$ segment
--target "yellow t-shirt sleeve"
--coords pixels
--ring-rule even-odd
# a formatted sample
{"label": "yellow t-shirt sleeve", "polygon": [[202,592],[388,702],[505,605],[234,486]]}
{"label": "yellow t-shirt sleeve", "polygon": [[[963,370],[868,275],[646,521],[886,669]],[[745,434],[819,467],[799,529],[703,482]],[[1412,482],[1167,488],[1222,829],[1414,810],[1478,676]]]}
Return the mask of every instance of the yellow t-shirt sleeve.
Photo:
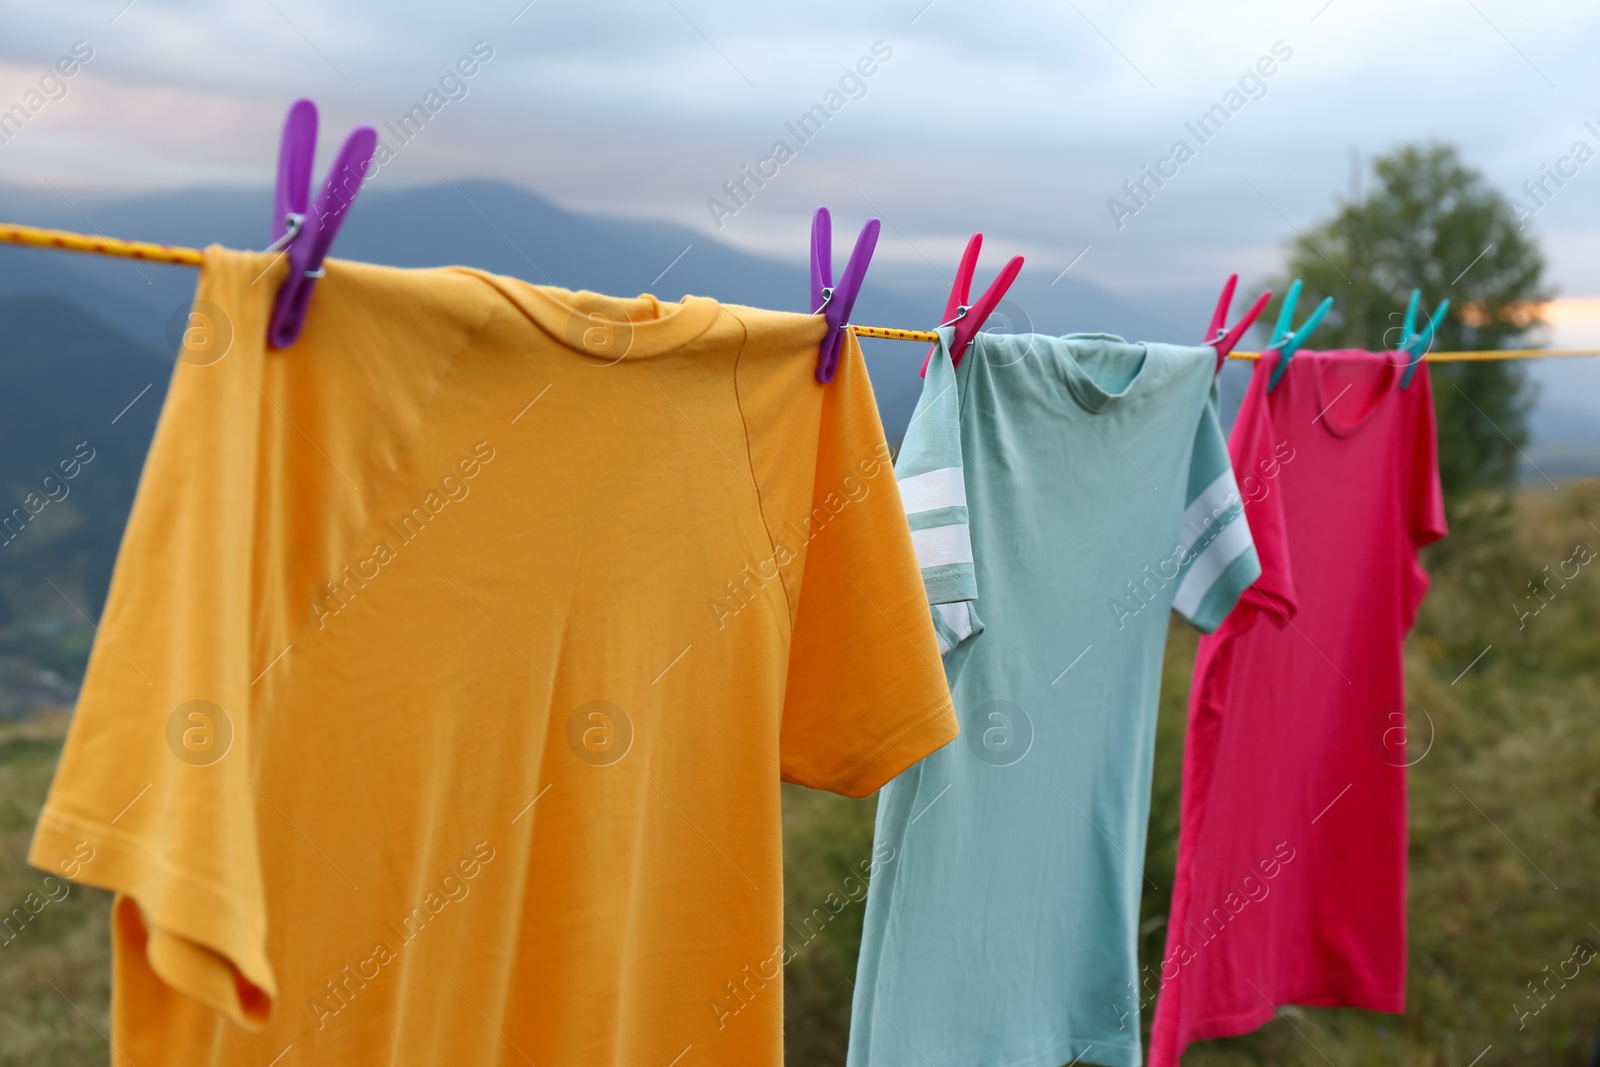
{"label": "yellow t-shirt sleeve", "polygon": [[907,766],[950,741],[959,733],[911,541],[863,356],[853,335],[847,335],[837,375],[823,390],[809,528],[792,641],[781,738],[781,764],[784,780],[858,797],[872,793]]}
{"label": "yellow t-shirt sleeve", "polygon": [[[32,865],[119,892],[119,923],[136,925],[147,947],[148,964],[166,985],[211,1006],[242,1026],[258,1029],[268,1017],[276,983],[265,952],[265,913],[250,772],[252,554],[262,365],[257,348],[229,342],[227,355],[208,363],[215,350],[189,348],[177,363],[126,533],[67,743],[29,853]],[[202,301],[247,283],[248,260],[223,256],[207,264],[198,298]],[[231,302],[226,328],[235,340],[265,335],[264,304]]]}
{"label": "yellow t-shirt sleeve", "polygon": [[[119,893],[113,937],[119,990],[113,1014],[136,1027],[211,1008],[244,1028],[259,1029],[268,1022],[278,989],[268,953],[264,866],[280,861],[283,834],[258,832],[258,819],[294,824],[296,815],[260,788],[252,742],[257,715],[305,719],[314,737],[314,702],[285,699],[324,602],[316,595],[353,555],[375,498],[402,460],[458,354],[498,306],[478,280],[439,272],[399,272],[331,261],[299,344],[280,353],[266,350],[267,320],[286,267],[280,257],[208,248],[189,324],[132,510],[67,742],[28,857],[38,867]],[[295,929],[299,915],[271,915],[279,929]],[[142,1015],[134,993],[164,1000]],[[120,978],[151,972],[162,986]],[[295,828],[290,848],[310,847]]]}

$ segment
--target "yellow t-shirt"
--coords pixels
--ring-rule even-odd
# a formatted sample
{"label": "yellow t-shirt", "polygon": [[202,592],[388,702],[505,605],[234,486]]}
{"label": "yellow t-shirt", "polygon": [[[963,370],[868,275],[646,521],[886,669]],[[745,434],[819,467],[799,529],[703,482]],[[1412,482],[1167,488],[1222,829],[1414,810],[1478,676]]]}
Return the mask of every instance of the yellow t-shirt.
{"label": "yellow t-shirt", "polygon": [[459,269],[408,271],[332,261],[315,295],[301,341],[286,352],[265,351],[266,323],[284,267],[265,256],[212,248],[123,545],[71,732],[29,859],[115,891],[113,1044],[136,1064],[532,1064],[566,1067],[781,1063],[782,997],[780,779],[861,797],[957,733],[915,558],[862,358],[852,339],[830,386],[813,380],[821,319],[687,300],[612,300]]}

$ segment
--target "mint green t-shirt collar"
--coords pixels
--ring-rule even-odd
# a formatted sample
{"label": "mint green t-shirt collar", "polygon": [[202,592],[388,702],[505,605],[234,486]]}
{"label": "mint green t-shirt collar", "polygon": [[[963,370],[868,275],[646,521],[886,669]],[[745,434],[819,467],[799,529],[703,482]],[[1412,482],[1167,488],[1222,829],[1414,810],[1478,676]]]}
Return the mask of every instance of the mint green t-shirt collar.
{"label": "mint green t-shirt collar", "polygon": [[[1079,407],[1093,415],[1113,409],[1125,400],[1139,384],[1149,363],[1149,350],[1146,344],[1131,344],[1121,336],[1103,333],[1076,333],[1064,335],[1062,339],[1071,341],[1108,342],[1138,349],[1138,367],[1123,387],[1113,392],[1099,385],[1070,352],[1064,353],[1061,362],[1061,371],[1068,394]],[[1032,348],[1032,335],[1003,335],[980,333],[975,336],[971,348],[985,348],[984,358],[1001,364],[1012,361],[1012,354],[1006,351],[1021,343],[1027,345],[1021,355],[1025,356]]]}

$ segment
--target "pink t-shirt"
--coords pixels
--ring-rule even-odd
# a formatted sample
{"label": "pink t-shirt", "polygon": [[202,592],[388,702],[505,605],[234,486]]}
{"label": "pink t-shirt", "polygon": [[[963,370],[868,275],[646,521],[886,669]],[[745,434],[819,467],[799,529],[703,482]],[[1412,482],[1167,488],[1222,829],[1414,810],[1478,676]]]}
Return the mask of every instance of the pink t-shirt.
{"label": "pink t-shirt", "polygon": [[1425,364],[1401,390],[1404,353],[1299,352],[1270,394],[1264,386],[1278,358],[1270,352],[1257,364],[1229,445],[1263,572],[1221,627],[1201,641],[1191,691],[1177,871],[1149,1059],[1151,1067],[1170,1067],[1193,1040],[1249,1032],[1271,1018],[1277,1005],[1348,1006],[1403,1012],[1406,969],[1406,765],[1423,755],[1430,735],[1427,721],[1417,714],[1407,748],[1402,643],[1429,584],[1416,551],[1445,534],[1430,383]]}

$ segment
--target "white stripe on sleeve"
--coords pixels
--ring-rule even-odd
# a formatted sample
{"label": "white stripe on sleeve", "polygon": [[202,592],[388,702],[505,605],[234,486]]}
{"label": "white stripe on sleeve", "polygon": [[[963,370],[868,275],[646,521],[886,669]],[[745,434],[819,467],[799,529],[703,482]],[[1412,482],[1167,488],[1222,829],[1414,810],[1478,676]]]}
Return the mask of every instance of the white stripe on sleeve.
{"label": "white stripe on sleeve", "polygon": [[898,484],[906,515],[949,507],[964,506],[967,504],[962,467],[945,467],[899,480]]}
{"label": "white stripe on sleeve", "polygon": [[1183,516],[1180,534],[1182,547],[1187,551],[1205,534],[1215,520],[1236,504],[1242,504],[1232,467],[1225,467],[1221,474],[1201,492],[1187,508]]}
{"label": "white stripe on sleeve", "polygon": [[932,605],[944,623],[955,635],[958,643],[973,634],[973,628],[970,602],[963,601],[959,602]]}
{"label": "white stripe on sleeve", "polygon": [[910,531],[919,566],[923,569],[952,564],[973,563],[974,559],[971,544],[969,527],[965,524],[953,524]]}
{"label": "white stripe on sleeve", "polygon": [[1191,618],[1217,580],[1232,562],[1254,546],[1250,531],[1242,515],[1238,515],[1224,527],[1194,561],[1185,575],[1175,596],[1173,607],[1186,618]]}

